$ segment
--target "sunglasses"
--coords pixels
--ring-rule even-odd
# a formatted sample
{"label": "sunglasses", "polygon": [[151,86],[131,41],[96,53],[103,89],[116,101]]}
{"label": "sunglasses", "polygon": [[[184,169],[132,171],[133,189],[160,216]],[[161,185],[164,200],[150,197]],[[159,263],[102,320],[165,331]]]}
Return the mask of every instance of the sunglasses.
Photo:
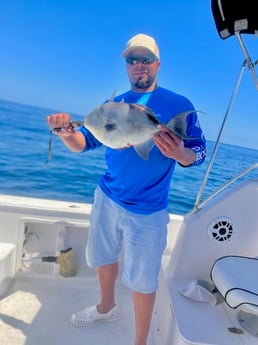
{"label": "sunglasses", "polygon": [[127,64],[134,65],[138,64],[140,61],[143,64],[153,64],[155,60],[156,61],[158,60],[157,57],[153,56],[129,56],[125,58]]}

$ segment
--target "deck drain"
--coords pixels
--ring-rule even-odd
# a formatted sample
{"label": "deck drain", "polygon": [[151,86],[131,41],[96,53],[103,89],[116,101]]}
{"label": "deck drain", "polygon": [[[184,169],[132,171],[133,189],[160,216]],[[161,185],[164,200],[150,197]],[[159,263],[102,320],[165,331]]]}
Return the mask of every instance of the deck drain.
{"label": "deck drain", "polygon": [[223,217],[219,217],[221,218],[217,218],[209,225],[208,229],[208,233],[210,238],[219,242],[226,242],[230,241],[233,234],[234,228],[232,222],[229,218]]}

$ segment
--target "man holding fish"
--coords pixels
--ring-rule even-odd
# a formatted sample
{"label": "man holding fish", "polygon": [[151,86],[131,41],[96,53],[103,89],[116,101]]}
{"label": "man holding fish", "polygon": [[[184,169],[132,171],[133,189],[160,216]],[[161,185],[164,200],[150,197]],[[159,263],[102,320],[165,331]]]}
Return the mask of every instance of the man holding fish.
{"label": "man holding fish", "polygon": [[176,162],[185,167],[200,165],[204,161],[206,154],[206,141],[192,103],[185,97],[159,86],[157,80],[160,63],[159,49],[153,37],[143,34],[137,34],[129,40],[122,54],[125,61],[131,88],[126,92],[109,100],[88,115],[78,128],[67,113],[54,114],[47,117],[47,121],[54,133],[59,136],[69,149],[76,152],[84,152],[105,145],[107,169],[100,181],[94,195],[89,236],[86,251],[87,264],[97,269],[101,294],[100,303],[86,308],[73,314],[71,320],[72,324],[83,326],[98,320],[116,320],[118,316],[118,308],[115,301],[115,284],[119,269],[119,256],[122,241],[124,246],[124,262],[122,270],[122,282],[132,290],[135,315],[135,326],[136,332],[134,345],[146,345],[150,326],[158,283],[158,277],[161,265],[162,254],[166,246],[167,226],[169,219],[167,209],[170,184]]}

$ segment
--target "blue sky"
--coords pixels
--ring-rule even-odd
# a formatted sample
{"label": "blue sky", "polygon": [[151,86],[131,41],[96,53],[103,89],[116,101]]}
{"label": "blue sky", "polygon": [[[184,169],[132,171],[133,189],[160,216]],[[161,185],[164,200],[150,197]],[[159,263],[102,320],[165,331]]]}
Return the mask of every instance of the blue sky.
{"label": "blue sky", "polygon": [[[136,33],[144,33],[154,36],[159,45],[161,56],[161,67],[159,75],[159,85],[185,95],[192,101],[196,108],[205,112],[198,115],[208,140],[216,139],[244,58],[235,36],[221,41],[216,30],[209,0],[196,0],[122,1],[118,4],[110,1],[66,0],[0,0],[0,99],[14,101],[73,113],[83,116],[113,94],[115,90],[119,93],[128,89],[129,85],[123,59],[121,53],[127,40]],[[258,149],[258,103],[257,92],[248,70],[246,69],[230,116],[222,138],[222,142]],[[243,36],[253,62],[257,59],[258,38],[248,35]]]}

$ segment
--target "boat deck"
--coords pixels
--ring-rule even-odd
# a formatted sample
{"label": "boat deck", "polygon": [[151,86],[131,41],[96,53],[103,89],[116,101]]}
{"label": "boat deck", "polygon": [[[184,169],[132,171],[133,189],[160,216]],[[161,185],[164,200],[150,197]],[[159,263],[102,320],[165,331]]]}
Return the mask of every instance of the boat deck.
{"label": "boat deck", "polygon": [[99,293],[96,277],[91,277],[86,279],[73,277],[72,278],[39,276],[20,273],[12,285],[7,295],[0,302],[0,345],[19,345],[72,344],[79,345],[83,344],[100,345],[121,344],[121,338],[124,345],[132,345],[132,336],[134,332],[133,306],[130,291],[119,281],[117,285],[117,300],[120,315],[119,319],[113,322],[97,322],[88,326],[75,326],[71,324],[70,319],[72,313],[79,310],[88,305],[98,303]]}
{"label": "boat deck", "polygon": [[[132,345],[134,341],[134,315],[131,291],[123,285],[119,275],[116,288],[117,305],[120,311],[120,318],[113,322],[99,322],[86,326],[75,326],[69,321],[72,313],[99,302],[99,289],[95,270],[87,266],[85,259],[85,247],[88,236],[90,206],[61,203],[55,203],[23,199],[19,204],[17,199],[4,198],[2,208],[1,221],[0,234],[2,249],[0,260],[0,345],[72,345]],[[159,281],[160,285],[157,294],[148,345],[257,345],[258,335],[252,335],[238,320],[238,310],[232,310],[224,303],[212,305],[184,297],[179,291],[195,280],[210,282],[210,271],[217,259],[227,255],[257,257],[257,225],[258,179],[246,182],[218,195],[196,212],[190,213],[184,216],[172,215],[169,226],[167,246],[163,256],[162,268]],[[75,276],[63,277],[59,271],[61,265],[33,260],[44,256],[59,255],[62,249],[72,248],[77,262],[77,271]],[[222,224],[222,235],[225,236],[225,224],[231,225],[230,237],[224,241],[211,236],[219,224]],[[123,265],[123,251],[119,264]],[[9,287],[9,279],[13,279]]]}
{"label": "boat deck", "polygon": [[[80,310],[87,306],[99,303],[99,288],[95,269],[88,267],[85,261],[85,248],[88,236],[89,216],[91,205],[26,198],[19,198],[8,196],[0,196],[0,207],[2,205],[1,219],[5,227],[0,228],[0,237],[2,241],[2,258],[0,255],[0,345],[72,345],[122,345],[133,345],[135,332],[133,303],[131,292],[122,282],[119,274],[116,287],[116,300],[120,316],[118,320],[111,322],[97,322],[91,325],[83,326],[75,326],[70,321],[72,313]],[[63,277],[59,272],[60,264],[37,261],[23,261],[23,255],[34,258],[39,258],[50,255],[60,255],[60,250],[72,247],[77,263],[77,271],[75,276]],[[169,303],[162,305],[162,326],[159,312],[155,312],[148,340],[148,345],[166,344],[161,338],[165,332],[159,332],[168,324],[163,322],[163,312],[171,313]],[[169,243],[164,261],[169,255],[173,243]],[[182,217],[175,217],[175,224],[180,224]],[[123,264],[122,253],[120,263]]]}

